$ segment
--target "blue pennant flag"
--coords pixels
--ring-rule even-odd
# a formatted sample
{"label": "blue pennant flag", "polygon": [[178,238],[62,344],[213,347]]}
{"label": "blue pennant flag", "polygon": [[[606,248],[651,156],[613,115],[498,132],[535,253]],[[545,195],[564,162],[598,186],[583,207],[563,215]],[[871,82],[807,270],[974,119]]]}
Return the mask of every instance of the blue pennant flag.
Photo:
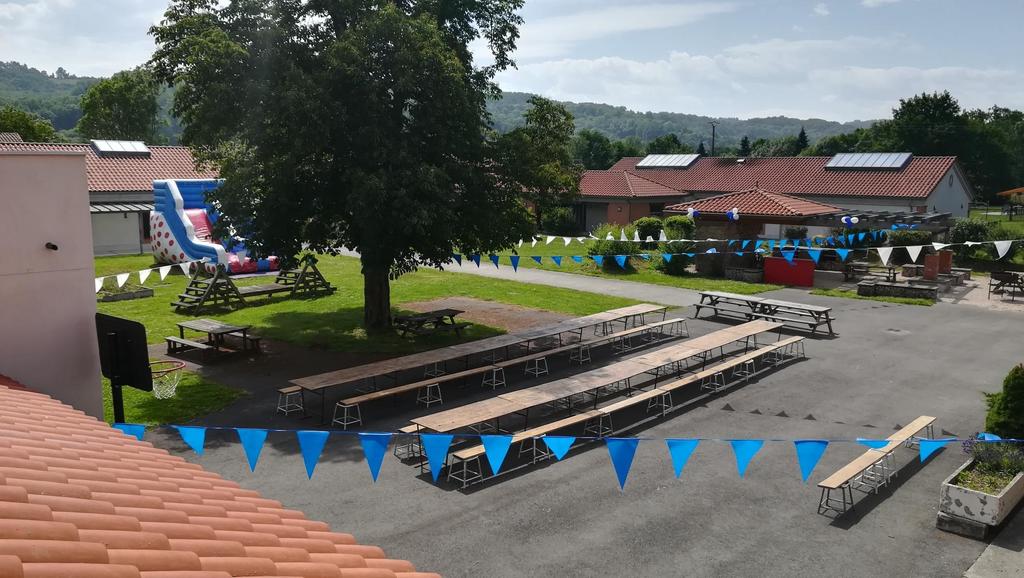
{"label": "blue pennant flag", "polygon": [[620,267],[625,270],[628,257],[627,255],[615,255],[614,258],[616,262]]}
{"label": "blue pennant flag", "polygon": [[788,263],[793,264],[794,259],[796,251],[794,250],[782,250],[781,253]]}
{"label": "blue pennant flag", "polygon": [[308,478],[311,479],[324,447],[329,436],[330,431],[318,430],[298,430],[296,434],[307,474]]}
{"label": "blue pennant flag", "polygon": [[684,253],[687,257],[691,258],[695,257],[695,253]]}
{"label": "blue pennant flag", "polygon": [[603,266],[604,258],[602,255],[594,255],[592,258],[597,266],[601,267]]}
{"label": "blue pennant flag", "polygon": [[561,266],[562,258],[562,256],[550,256],[551,260],[559,267]]}
{"label": "blue pennant flag", "polygon": [[517,272],[520,260],[520,256],[516,255],[511,255],[509,258],[514,271],[515,272]]}
{"label": "blue pennant flag", "polygon": [[670,263],[672,259],[672,254],[668,253],[662,253],[662,257],[665,263]]}
{"label": "blue pennant flag", "polygon": [[728,240],[727,245],[727,249],[731,248],[733,244],[737,243],[736,242],[735,240]]}
{"label": "blue pennant flag", "polygon": [[264,429],[242,428],[235,428],[244,450],[251,472],[254,472],[264,443],[268,434],[268,430]]}
{"label": "blue pennant flag", "polygon": [[460,267],[462,263],[462,258],[461,254],[455,253],[453,253],[452,256],[453,259]]}
{"label": "blue pennant flag", "polygon": [[489,464],[494,476],[498,474],[505,459],[512,442],[512,436],[506,435],[482,435],[481,440]]}
{"label": "blue pennant flag", "polygon": [[933,454],[950,442],[955,440],[952,438],[947,439],[919,439],[919,455],[921,463],[925,461]]}
{"label": "blue pennant flag", "polygon": [[358,433],[364,455],[366,460],[374,483],[377,481],[382,462],[387,450],[392,434],[390,433]]}
{"label": "blue pennant flag", "polygon": [[836,254],[840,257],[841,261],[845,261],[846,260],[848,256],[850,251],[847,249],[837,249],[839,248],[835,249]]}
{"label": "blue pennant flag", "polygon": [[679,478],[687,462],[699,443],[700,439],[665,439],[670,453],[671,459],[676,477]]}
{"label": "blue pennant flag", "polygon": [[580,264],[584,263],[583,262],[583,256],[571,256],[571,259],[577,263]]}
{"label": "blue pennant flag", "polygon": [[753,458],[764,444],[764,440],[729,440],[735,456],[739,476],[743,479],[748,466]]}
{"label": "blue pennant flag", "polygon": [[474,255],[469,255],[470,260],[472,260],[476,265],[478,267],[480,266],[481,258],[479,254],[472,254]]}
{"label": "blue pennant flag", "polygon": [[851,247],[854,243],[855,239],[855,235],[850,233],[847,237],[847,245]]}
{"label": "blue pennant flag", "polygon": [[649,261],[650,259],[650,255],[646,253],[643,253],[639,254],[639,257],[646,261]]}
{"label": "blue pennant flag", "polygon": [[757,240],[755,244],[755,251],[757,251],[764,243],[764,241],[762,240]]}
{"label": "blue pennant flag", "polygon": [[750,240],[743,240],[740,248],[742,250],[746,249],[750,242]]}
{"label": "blue pennant flag", "polygon": [[885,440],[862,438],[857,438],[857,443],[868,447],[874,449],[879,449],[883,448],[891,442],[889,440]]}
{"label": "blue pennant flag", "polygon": [[546,445],[556,458],[557,460],[561,460],[567,453],[575,441],[575,436],[544,436],[542,439]]}
{"label": "blue pennant flag", "polygon": [[785,248],[789,242],[785,239],[780,239],[777,243],[778,248],[781,250]]}
{"label": "blue pennant flag", "polygon": [[776,242],[774,239],[770,239],[772,240],[768,240],[768,249],[769,253],[774,251],[775,246]]}
{"label": "blue pennant flag", "polygon": [[794,442],[803,483],[806,483],[817,464],[827,449],[829,442],[826,440],[796,440]]}
{"label": "blue pennant flag", "polygon": [[806,249],[809,255],[816,265],[818,264],[822,250],[820,249],[810,248],[812,249]]}
{"label": "blue pennant flag", "polygon": [[606,446],[620,485],[620,491],[624,488],[635,454],[639,441],[637,438],[606,438]]}
{"label": "blue pennant flag", "polygon": [[1002,439],[1001,437],[995,434],[984,432],[978,434],[978,439],[984,441],[1001,441]]}
{"label": "blue pennant flag", "polygon": [[834,238],[830,236],[825,239],[825,243],[830,246],[834,246],[835,245]]}
{"label": "blue pennant flag", "polygon": [[537,263],[538,264],[542,264],[542,256],[531,256],[531,259]]}
{"label": "blue pennant flag", "polygon": [[741,252],[736,252],[736,255],[739,256],[743,256],[744,254],[744,252],[740,251]]}
{"label": "blue pennant flag", "polygon": [[496,269],[499,268],[499,256],[495,254],[490,254],[489,257],[490,261],[495,265]]}
{"label": "blue pennant flag", "polygon": [[126,435],[135,437],[137,440],[142,441],[145,433],[145,424],[114,423],[113,427],[121,431]]}
{"label": "blue pennant flag", "polygon": [[858,241],[862,241],[865,239],[866,235],[866,233],[865,232],[862,232],[858,233]]}
{"label": "blue pennant flag", "polygon": [[197,426],[172,426],[177,429],[183,441],[199,455],[203,455],[204,451],[205,436],[206,428]]}
{"label": "blue pennant flag", "polygon": [[718,253],[716,248],[710,248],[706,250],[705,253],[710,254]]}
{"label": "blue pennant flag", "polygon": [[454,436],[450,434],[420,434],[421,444],[426,455],[433,480],[436,483],[440,473],[444,466],[446,461],[449,447]]}

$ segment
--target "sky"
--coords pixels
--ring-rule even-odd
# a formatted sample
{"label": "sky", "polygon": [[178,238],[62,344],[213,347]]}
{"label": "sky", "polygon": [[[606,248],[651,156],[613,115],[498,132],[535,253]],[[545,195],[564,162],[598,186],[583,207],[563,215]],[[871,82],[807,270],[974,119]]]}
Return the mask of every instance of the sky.
{"label": "sky", "polygon": [[[504,90],[532,92],[562,100],[609,103],[641,111],[664,111],[741,118],[781,115],[845,121],[888,117],[900,98],[922,92],[948,89],[966,108],[988,108],[994,104],[1024,109],[1024,59],[1020,58],[1019,24],[1024,17],[1022,0],[734,0],[710,1],[580,0],[527,0],[516,57],[518,68],[501,72],[497,79]],[[167,0],[0,0],[0,60],[15,60],[51,72],[60,66],[77,75],[105,75],[146,62],[154,47],[146,29],[159,20]],[[473,46],[479,63],[488,62],[484,45]]]}

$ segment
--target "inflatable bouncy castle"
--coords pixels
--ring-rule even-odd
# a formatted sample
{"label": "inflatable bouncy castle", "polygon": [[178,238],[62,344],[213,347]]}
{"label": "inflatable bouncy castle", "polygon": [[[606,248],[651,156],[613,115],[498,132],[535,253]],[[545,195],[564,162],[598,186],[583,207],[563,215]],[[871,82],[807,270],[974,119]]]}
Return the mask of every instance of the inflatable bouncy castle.
{"label": "inflatable bouncy castle", "polygon": [[227,272],[233,274],[278,270],[278,258],[250,259],[243,243],[224,244],[213,238],[212,230],[218,216],[214,208],[206,202],[206,192],[219,187],[220,181],[212,179],[202,180],[159,180],[153,182],[154,208],[150,216],[151,248],[157,262],[163,264],[173,264],[206,259],[205,268],[212,273],[218,264],[223,266]]}

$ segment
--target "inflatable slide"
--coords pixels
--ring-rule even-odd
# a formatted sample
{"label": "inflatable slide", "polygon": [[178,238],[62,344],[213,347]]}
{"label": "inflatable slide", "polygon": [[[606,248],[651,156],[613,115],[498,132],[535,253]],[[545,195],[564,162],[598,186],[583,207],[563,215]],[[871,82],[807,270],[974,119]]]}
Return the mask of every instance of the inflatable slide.
{"label": "inflatable slide", "polygon": [[239,243],[227,247],[212,236],[212,230],[218,216],[214,208],[206,202],[206,192],[219,186],[220,180],[204,180],[159,180],[153,182],[154,200],[154,209],[150,216],[151,248],[157,262],[163,264],[173,264],[206,259],[206,269],[212,273],[218,264],[223,265],[228,273],[235,274],[278,270],[277,258],[251,259],[247,257],[244,245]]}

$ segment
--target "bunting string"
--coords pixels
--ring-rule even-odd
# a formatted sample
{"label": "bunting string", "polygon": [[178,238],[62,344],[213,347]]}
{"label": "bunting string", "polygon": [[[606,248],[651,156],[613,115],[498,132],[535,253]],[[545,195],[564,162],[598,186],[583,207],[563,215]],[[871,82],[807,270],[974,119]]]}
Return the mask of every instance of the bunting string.
{"label": "bunting string", "polygon": [[123,287],[130,278],[133,273],[138,276],[140,285],[144,285],[147,280],[154,271],[159,272],[159,278],[162,282],[174,267],[178,267],[184,275],[188,276],[190,269],[193,264],[202,264],[211,260],[205,256],[204,258],[175,264],[164,265],[159,267],[143,269],[138,271],[118,273],[95,278],[95,292],[99,293],[102,289],[107,278],[114,278],[116,282],[117,288]]}

